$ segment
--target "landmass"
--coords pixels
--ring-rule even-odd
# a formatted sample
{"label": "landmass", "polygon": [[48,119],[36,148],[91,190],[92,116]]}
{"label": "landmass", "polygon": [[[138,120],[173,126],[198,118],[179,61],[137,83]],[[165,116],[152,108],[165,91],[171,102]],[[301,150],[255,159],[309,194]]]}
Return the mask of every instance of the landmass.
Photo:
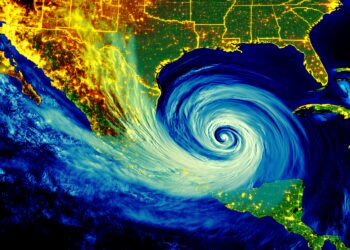
{"label": "landmass", "polygon": [[17,66],[15,61],[10,55],[6,56],[4,51],[2,51],[2,47],[0,43],[0,74],[4,74],[17,78],[22,84],[22,93],[26,95],[31,99],[33,99],[36,103],[38,106],[41,102],[41,98],[31,84],[28,83],[25,79],[23,75],[20,70],[17,69]]}
{"label": "landmass", "polygon": [[247,212],[258,218],[271,217],[285,228],[288,232],[300,235],[308,242],[308,246],[312,249],[322,249],[322,248],[326,240],[330,241],[338,250],[348,249],[338,236],[328,235],[318,235],[308,226],[302,221],[302,215],[303,211],[302,204],[302,200],[304,192],[303,181],[299,179],[293,179],[289,180],[284,180],[271,183],[264,183],[261,187],[252,189],[247,191],[237,191],[229,193],[221,193],[217,194],[218,200],[225,204],[226,207],[232,210],[240,212]]}
{"label": "landmass", "polygon": [[331,113],[336,114],[345,120],[349,119],[350,117],[350,109],[347,108],[339,105],[326,103],[324,104],[306,104],[299,107],[293,112],[297,114],[297,115],[304,116],[304,113],[310,112],[314,114],[320,114]]}
{"label": "landmass", "polygon": [[[214,1],[204,0],[143,0],[90,0],[64,0],[60,1],[46,0],[23,1],[19,0],[0,0],[0,20],[5,22],[0,31],[8,37],[19,52],[39,66],[52,81],[52,85],[61,90],[82,110],[86,113],[94,131],[99,134],[108,134],[116,136],[123,131],[112,125],[117,122],[107,108],[105,98],[101,93],[100,84],[101,76],[99,72],[92,72],[91,67],[95,67],[95,60],[109,53],[116,36],[122,35],[125,42],[135,42],[137,64],[133,66],[140,77],[140,82],[144,87],[144,91],[155,103],[160,94],[155,77],[163,65],[179,57],[187,51],[202,47],[232,51],[238,50],[241,43],[271,43],[283,48],[290,44],[305,55],[304,63],[309,72],[322,84],[327,84],[327,74],[310,41],[309,32],[326,14],[330,13],[340,6],[340,0],[229,0]],[[110,74],[114,68],[102,61],[103,68]],[[101,56],[87,54],[95,46],[94,52]]]}

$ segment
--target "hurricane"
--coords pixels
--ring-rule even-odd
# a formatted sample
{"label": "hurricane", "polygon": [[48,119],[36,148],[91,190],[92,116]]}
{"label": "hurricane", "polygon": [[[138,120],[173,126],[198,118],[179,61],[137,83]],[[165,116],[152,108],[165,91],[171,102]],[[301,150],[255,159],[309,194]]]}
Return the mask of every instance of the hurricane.
{"label": "hurricane", "polygon": [[[119,84],[102,83],[102,90],[108,99],[107,104],[112,113],[122,109],[124,118],[120,120],[126,131],[125,136],[130,143],[118,145],[108,145],[107,149],[92,145],[106,155],[119,155],[121,159],[118,163],[122,165],[123,169],[115,168],[116,172],[127,179],[133,178],[152,187],[174,195],[190,196],[207,195],[260,185],[265,182],[286,178],[297,172],[301,175],[304,167],[304,155],[302,142],[306,136],[302,127],[285,103],[274,94],[268,91],[264,85],[272,83],[265,77],[234,64],[220,63],[215,64],[210,62],[195,68],[185,66],[187,71],[176,76],[165,68],[158,77],[161,94],[155,106],[148,96],[142,94],[142,87],[130,66],[132,58],[126,60],[116,53],[111,58],[117,58],[115,67],[126,69],[123,76],[118,70],[116,79],[127,79],[127,83],[121,92]],[[132,51],[132,42],[127,49],[123,44],[125,50]]]}
{"label": "hurricane", "polygon": [[[83,168],[88,171],[105,172],[126,180],[136,180],[146,186],[173,195],[187,197],[208,196],[221,192],[258,186],[265,182],[269,182],[302,174],[305,162],[302,142],[307,141],[304,129],[289,107],[275,94],[268,90],[267,86],[273,85],[272,80],[233,63],[206,62],[195,67],[189,67],[187,54],[181,59],[184,67],[174,67],[170,64],[163,69],[158,78],[161,95],[155,102],[142,92],[143,87],[131,65],[135,63],[132,52],[130,58],[125,57],[125,51],[134,51],[132,42],[127,45],[118,39],[120,50],[111,49],[100,55],[102,60],[109,60],[115,75],[111,78],[104,78],[106,71],[100,64],[92,71],[97,73],[101,80],[101,88],[107,100],[108,108],[124,129],[124,140],[118,141],[110,137],[98,137],[85,128],[81,127],[76,118],[78,111],[67,110],[68,115],[57,109],[62,101],[53,96],[41,85],[43,102],[37,107],[31,103],[38,119],[55,133],[61,133],[87,144],[99,155],[98,159],[85,151],[75,154],[70,163],[73,172]],[[214,53],[206,49],[197,53],[203,53],[202,58]],[[8,86],[2,76],[3,89]],[[110,82],[112,78],[120,82]],[[57,155],[65,155],[64,151]],[[174,69],[182,73],[173,72]]]}

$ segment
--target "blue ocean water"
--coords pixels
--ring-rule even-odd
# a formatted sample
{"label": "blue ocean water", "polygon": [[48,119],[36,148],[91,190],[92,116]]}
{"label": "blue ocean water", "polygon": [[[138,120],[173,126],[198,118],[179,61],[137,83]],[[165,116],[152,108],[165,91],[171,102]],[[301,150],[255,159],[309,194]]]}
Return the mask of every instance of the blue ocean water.
{"label": "blue ocean water", "polygon": [[[0,74],[0,186],[1,194],[0,207],[1,241],[14,247],[25,244],[44,247],[95,249],[124,248],[197,249],[307,249],[307,243],[301,236],[289,233],[271,218],[257,219],[247,213],[230,211],[209,194],[215,192],[243,187],[257,187],[266,182],[282,179],[301,178],[305,181],[304,210],[303,220],[318,233],[339,235],[346,244],[350,244],[350,196],[349,121],[334,117],[321,120],[311,113],[300,118],[291,112],[304,103],[334,103],[348,105],[338,94],[339,89],[332,79],[327,89],[318,91],[319,86],[303,67],[303,56],[292,47],[280,49],[272,45],[242,45],[241,52],[229,53],[218,50],[200,49],[187,53],[181,58],[163,68],[157,79],[162,93],[158,103],[154,122],[160,123],[151,142],[168,142],[170,137],[176,147],[160,147],[159,151],[145,152],[137,158],[132,153],[113,146],[92,133],[85,115],[59,91],[51,86],[49,78],[15,49],[4,35],[0,35],[0,49],[16,61],[17,66],[42,97],[42,103],[38,106],[21,92],[21,82],[11,77]],[[350,60],[342,57],[350,50],[344,46],[342,53],[331,53],[331,57],[326,55],[329,49],[340,50],[339,46],[323,47],[321,37],[331,29],[335,32],[331,38],[342,43],[345,37],[338,37],[332,22],[350,24],[348,20],[349,9],[345,8],[327,17],[312,34],[313,41],[320,41],[316,48],[329,71],[336,67],[345,67]],[[146,171],[152,162],[163,163],[159,168],[155,166],[148,177],[136,177],[125,170],[124,162],[114,159],[113,154],[129,159],[128,155]],[[178,175],[170,159],[181,158],[183,153],[187,153],[185,165],[195,178]],[[195,182],[208,184],[200,189]],[[173,156],[170,150],[178,150]]]}

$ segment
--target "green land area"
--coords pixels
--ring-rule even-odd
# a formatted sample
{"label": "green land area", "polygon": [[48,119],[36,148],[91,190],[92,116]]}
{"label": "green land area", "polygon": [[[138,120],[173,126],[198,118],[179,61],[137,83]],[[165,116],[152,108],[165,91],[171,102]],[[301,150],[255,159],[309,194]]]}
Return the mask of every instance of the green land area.
{"label": "green land area", "polygon": [[294,112],[296,114],[302,116],[309,112],[315,114],[321,114],[332,113],[336,114],[343,119],[349,119],[350,117],[350,109],[345,108],[345,107],[333,104],[307,104],[297,108]]}
{"label": "green land area", "polygon": [[240,212],[247,212],[258,218],[271,217],[285,228],[288,232],[300,235],[308,242],[308,246],[312,249],[322,249],[322,248],[326,240],[330,241],[338,250],[348,249],[338,236],[328,235],[318,235],[307,225],[302,220],[302,216],[303,210],[302,205],[302,201],[304,190],[303,181],[299,179],[290,179],[292,180],[275,181],[277,182],[263,184],[261,187],[252,189],[247,191],[237,191],[229,193],[220,193],[216,196],[220,202],[224,203],[226,207],[232,210]]}
{"label": "green land area", "polygon": [[[139,72],[150,80],[146,72],[154,72],[160,61],[176,58],[176,50],[169,51],[167,46],[192,49],[201,47],[229,49],[238,44],[271,43],[281,47],[292,45],[305,56],[304,61],[306,68],[314,77],[318,81],[323,84],[327,83],[327,73],[320,59],[314,50],[309,37],[310,30],[322,19],[324,15],[333,11],[340,5],[340,0],[312,0],[306,1],[298,0],[193,0],[157,0],[151,4],[145,6],[145,14],[157,21],[154,32],[162,32],[162,36],[158,38],[155,44],[149,36],[138,35],[139,49],[140,54],[151,56],[146,60],[140,59]],[[152,53],[146,50],[152,43]],[[173,39],[169,45],[169,39]]]}
{"label": "green land area", "polygon": [[106,104],[98,98],[100,93],[92,93],[85,74],[90,68],[84,64],[84,46],[89,43],[78,34],[83,33],[85,26],[81,24],[74,13],[78,12],[91,19],[93,29],[85,30],[86,34],[95,33],[92,37],[101,37],[101,51],[110,46],[112,39],[122,34],[127,42],[132,37],[136,44],[136,71],[148,88],[145,92],[156,100],[160,93],[155,79],[162,66],[180,57],[183,53],[199,48],[222,49],[226,51],[238,51],[241,44],[269,43],[280,47],[293,46],[304,55],[304,66],[319,83],[326,84],[328,80],[328,75],[319,57],[313,48],[310,40],[309,33],[325,15],[334,11],[341,4],[340,0],[159,0],[65,1],[59,2],[56,7],[47,2],[35,0],[37,8],[29,12],[19,20],[14,11],[10,4],[11,0],[0,0],[3,9],[0,8],[0,19],[7,23],[1,30],[21,53],[38,65],[42,66],[43,70],[53,81],[53,86],[64,91],[69,98],[86,113],[95,131],[100,131],[104,134],[113,130],[101,111]]}

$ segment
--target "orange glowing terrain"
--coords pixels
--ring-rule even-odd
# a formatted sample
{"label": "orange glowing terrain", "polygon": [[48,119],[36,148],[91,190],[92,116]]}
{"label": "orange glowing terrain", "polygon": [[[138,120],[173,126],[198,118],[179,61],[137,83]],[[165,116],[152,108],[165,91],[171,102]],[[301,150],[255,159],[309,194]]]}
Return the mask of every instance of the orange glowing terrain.
{"label": "orange glowing terrain", "polygon": [[[139,82],[143,85],[145,94],[156,100],[160,93],[155,80],[157,74],[163,65],[179,57],[183,53],[200,47],[219,48],[230,51],[239,49],[239,43],[272,43],[280,47],[292,45],[305,55],[305,66],[320,83],[327,83],[327,74],[319,58],[312,47],[308,34],[312,27],[320,21],[324,14],[331,12],[339,6],[340,2],[336,0],[316,1],[277,1],[273,4],[265,3],[248,4],[243,0],[231,1],[223,0],[213,5],[210,1],[125,0],[107,0],[79,1],[67,0],[56,1],[46,0],[38,1],[0,0],[0,19],[6,23],[1,27],[0,32],[5,34],[19,51],[43,70],[52,79],[52,85],[61,90],[86,114],[94,131],[104,134],[118,135],[122,127],[111,113],[117,112],[118,117],[123,117],[123,110],[110,110],[107,106],[105,97],[101,93],[101,81],[107,81],[111,84],[118,84],[117,88],[123,89],[123,85],[115,71],[116,61],[111,60],[116,49],[115,41],[117,37],[127,45],[133,42],[136,52],[136,61],[130,66],[139,77]],[[1,71],[13,75],[15,71],[2,59]],[[35,90],[26,87],[24,91],[40,103],[39,97],[35,95]],[[121,52],[125,58],[129,52],[125,50]],[[126,85],[127,79],[122,80]]]}

